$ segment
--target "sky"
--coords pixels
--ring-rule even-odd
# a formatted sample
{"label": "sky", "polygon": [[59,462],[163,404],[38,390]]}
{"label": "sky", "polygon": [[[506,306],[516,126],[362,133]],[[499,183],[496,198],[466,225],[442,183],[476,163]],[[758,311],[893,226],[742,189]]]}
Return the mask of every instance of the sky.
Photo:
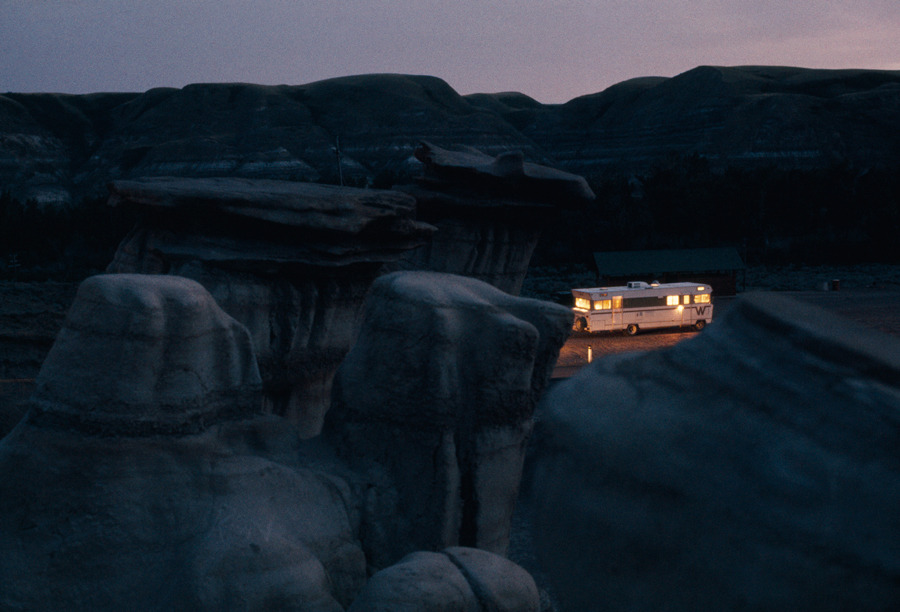
{"label": "sky", "polygon": [[701,65],[783,65],[813,68],[859,68],[900,70],[900,0],[0,0],[0,92],[48,92],[77,94],[115,91],[142,92],[155,87],[182,87],[191,83],[238,82],[299,85],[334,77],[373,73],[425,74],[441,78],[461,94],[519,91],[543,103],[562,103],[579,96],[598,92],[616,83],[641,76],[673,76]]}

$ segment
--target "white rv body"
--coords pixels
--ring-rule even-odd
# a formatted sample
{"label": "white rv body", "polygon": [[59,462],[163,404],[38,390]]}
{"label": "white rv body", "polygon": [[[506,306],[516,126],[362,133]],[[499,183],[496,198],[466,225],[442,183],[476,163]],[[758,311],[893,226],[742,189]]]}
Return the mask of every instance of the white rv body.
{"label": "white rv body", "polygon": [[690,326],[701,329],[712,320],[712,287],[706,284],[685,282],[660,284],[634,281],[625,286],[571,289],[575,304],[573,328],[577,331],[597,332],[623,330],[632,335],[643,329]]}

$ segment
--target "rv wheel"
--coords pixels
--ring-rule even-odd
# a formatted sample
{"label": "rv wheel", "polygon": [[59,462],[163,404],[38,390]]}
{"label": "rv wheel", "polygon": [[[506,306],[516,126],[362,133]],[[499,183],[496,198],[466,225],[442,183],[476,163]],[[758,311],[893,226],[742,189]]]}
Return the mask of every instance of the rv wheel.
{"label": "rv wheel", "polygon": [[697,331],[698,331],[702,330],[705,326],[706,324],[705,320],[699,320],[695,322],[694,326]]}
{"label": "rv wheel", "polygon": [[626,328],[626,333],[631,336],[635,335],[638,331],[638,326],[634,324],[629,324]]}
{"label": "rv wheel", "polygon": [[578,318],[575,322],[574,329],[579,332],[583,332],[586,328],[587,327],[585,318]]}

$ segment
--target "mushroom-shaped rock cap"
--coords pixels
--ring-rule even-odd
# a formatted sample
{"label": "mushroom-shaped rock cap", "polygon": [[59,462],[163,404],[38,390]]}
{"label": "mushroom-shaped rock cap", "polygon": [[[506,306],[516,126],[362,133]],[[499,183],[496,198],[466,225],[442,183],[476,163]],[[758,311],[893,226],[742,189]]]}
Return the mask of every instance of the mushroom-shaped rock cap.
{"label": "mushroom-shaped rock cap", "polygon": [[522,151],[509,151],[493,157],[470,147],[460,147],[455,150],[444,149],[423,141],[415,151],[415,157],[425,165],[427,178],[474,187],[512,197],[517,197],[529,201],[539,201],[556,205],[581,204],[596,198],[584,177],[546,166],[525,162]]}
{"label": "mushroom-shaped rock cap", "polygon": [[143,179],[115,181],[109,184],[111,206],[125,205],[153,211],[159,219],[180,219],[178,235],[192,236],[187,239],[170,236],[158,246],[163,252],[175,256],[182,251],[204,253],[200,259],[222,261],[264,259],[271,262],[297,262],[330,266],[372,261],[391,261],[406,251],[427,242],[435,228],[415,220],[415,198],[401,192],[261,179],[152,177]]}
{"label": "mushroom-shaped rock cap", "polygon": [[259,410],[260,377],[247,329],[220,309],[210,294],[199,283],[183,277],[156,275],[111,274],[91,277],[82,283],[63,326],[40,371],[32,400],[31,423],[54,424],[105,434],[191,433],[221,419],[253,414]]}

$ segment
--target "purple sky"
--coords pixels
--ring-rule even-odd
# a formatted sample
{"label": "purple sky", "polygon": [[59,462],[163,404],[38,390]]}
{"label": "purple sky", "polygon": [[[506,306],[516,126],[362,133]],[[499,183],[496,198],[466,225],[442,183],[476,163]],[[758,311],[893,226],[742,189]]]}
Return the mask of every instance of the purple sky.
{"label": "purple sky", "polygon": [[771,64],[822,68],[866,68],[900,70],[900,0],[461,0],[0,0],[0,92],[56,92],[141,91],[160,86],[181,87],[190,83],[239,81],[263,84],[302,84],[337,76],[383,72],[430,75],[442,78],[460,93],[519,91],[546,103],[563,102],[638,76],[672,76],[702,64],[723,65]]}

